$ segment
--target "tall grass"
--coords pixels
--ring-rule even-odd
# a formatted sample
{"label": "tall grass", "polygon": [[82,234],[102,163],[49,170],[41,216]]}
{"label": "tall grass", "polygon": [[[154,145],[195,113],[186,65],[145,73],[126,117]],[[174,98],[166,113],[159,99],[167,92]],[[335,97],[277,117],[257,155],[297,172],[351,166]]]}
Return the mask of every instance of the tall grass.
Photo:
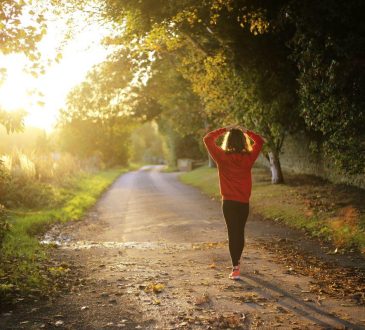
{"label": "tall grass", "polygon": [[79,160],[68,154],[49,153],[45,154],[34,152],[25,153],[19,150],[14,150],[9,154],[0,156],[0,203],[9,208],[16,208],[23,207],[35,209],[45,207],[54,206],[59,199],[57,195],[56,187],[60,187],[67,186],[70,178],[84,171]]}
{"label": "tall grass", "polygon": [[10,177],[21,178],[27,180],[35,180],[43,182],[59,182],[63,179],[71,175],[78,173],[81,169],[81,161],[66,153],[49,153],[47,154],[34,152],[25,153],[15,148],[12,153],[0,156],[0,162],[2,163],[3,169]]}

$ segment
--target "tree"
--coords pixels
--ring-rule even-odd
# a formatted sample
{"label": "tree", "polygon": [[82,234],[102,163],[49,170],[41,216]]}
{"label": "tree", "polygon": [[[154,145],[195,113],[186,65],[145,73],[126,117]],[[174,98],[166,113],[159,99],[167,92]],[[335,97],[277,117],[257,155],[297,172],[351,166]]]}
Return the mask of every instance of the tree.
{"label": "tree", "polygon": [[362,14],[365,10],[365,4],[362,0],[334,1],[326,0],[322,1],[292,1],[286,10],[288,19],[295,28],[295,32],[289,46],[293,49],[292,57],[298,67],[299,73],[298,77],[301,112],[306,124],[313,130],[322,134],[324,143],[323,147],[326,154],[338,168],[348,173],[364,173],[365,165],[365,97],[363,92],[365,88],[365,65],[363,48],[365,48],[365,25]]}
{"label": "tree", "polygon": [[147,97],[156,102],[160,111],[155,113],[155,119],[159,126],[160,131],[165,138],[169,151],[168,161],[171,166],[176,166],[176,162],[177,158],[194,158],[198,159],[203,157],[201,138],[204,133],[204,114],[199,97],[193,92],[191,84],[177,69],[178,65],[173,56],[166,56],[154,61],[151,66],[151,75],[145,86],[141,86],[136,93],[140,97]]}
{"label": "tree", "polygon": [[[4,54],[19,53],[23,53],[32,61],[38,60],[41,54],[40,54],[36,47],[37,43],[41,40],[45,33],[47,28],[44,15],[43,8],[37,7],[37,5],[28,0],[15,1],[11,0],[2,0],[0,7],[0,53]],[[27,23],[24,23],[26,16],[27,18]]]}
{"label": "tree", "polygon": [[[44,16],[43,9],[31,4],[31,1],[24,1],[2,0],[0,6],[0,54],[5,55],[15,53],[23,53],[33,64],[32,68],[34,75],[39,67],[39,63],[37,63],[41,55],[36,46],[45,34],[47,28]],[[5,126],[8,132],[18,131],[23,129],[23,119],[26,113],[24,111],[10,112],[0,109],[0,125]],[[6,69],[0,67],[0,86],[6,77]],[[24,23],[24,16],[27,16],[27,23]]]}
{"label": "tree", "polygon": [[[144,0],[105,0],[103,8],[104,16],[125,27],[125,32],[122,37],[118,36],[114,41],[133,44],[135,54],[146,59],[141,63],[153,78],[154,72],[147,69],[173,56],[173,67],[190,85],[190,89],[201,105],[200,118],[214,125],[222,125],[237,121],[258,131],[266,137],[267,144],[265,153],[271,164],[273,183],[283,182],[279,156],[286,135],[301,128],[322,134],[325,153],[337,167],[349,173],[363,173],[365,164],[364,141],[364,97],[362,92],[364,85],[363,54],[365,29],[361,14],[364,10],[364,4],[362,0],[339,1],[319,1],[279,0],[267,2],[256,0],[209,0],[205,1],[185,0],[180,1]],[[151,108],[157,111],[169,111],[156,99],[150,96],[145,103],[156,102]]]}
{"label": "tree", "polygon": [[[131,82],[126,88],[129,96],[118,100],[118,106],[124,109],[124,114],[133,118],[140,123],[144,123],[150,121],[156,121],[159,125],[159,130],[165,138],[169,151],[168,161],[170,165],[175,166],[177,157],[187,157],[190,149],[190,157],[195,157],[200,158],[202,155],[200,149],[201,143],[201,139],[193,139],[192,136],[197,135],[202,136],[204,133],[204,121],[202,117],[201,104],[198,97],[192,92],[190,83],[177,71],[172,57],[165,57],[150,63],[145,70],[150,72],[149,78],[143,82]],[[112,71],[108,71],[108,76],[118,76],[122,75],[121,66],[113,66]],[[141,80],[135,76],[141,73],[141,62],[138,67],[134,67],[133,81]],[[134,49],[125,49],[124,55],[126,59],[131,57],[133,53]],[[93,89],[98,82],[104,80],[101,78],[97,81],[93,82]],[[187,146],[186,141],[189,141],[189,146],[184,150],[183,145]],[[110,87],[110,93],[114,93],[114,89]],[[91,105],[85,106],[89,110]],[[112,56],[117,60],[118,56]]]}
{"label": "tree", "polygon": [[286,134],[297,127],[299,121],[296,92],[296,68],[288,58],[289,50],[286,46],[289,36],[286,30],[280,29],[278,18],[283,2],[270,3],[265,6],[259,1],[220,1],[212,0],[203,2],[189,1],[181,1],[173,3],[161,2],[157,4],[148,0],[136,1],[108,1],[109,14],[115,19],[125,18],[128,32],[127,37],[134,38],[139,37],[144,48],[157,53],[157,58],[166,56],[166,53],[173,53],[179,61],[178,68],[185,78],[191,82],[193,91],[200,99],[203,105],[204,115],[214,122],[223,124],[234,121],[238,121],[254,128],[266,137],[268,144],[268,155],[272,169],[272,181],[277,184],[283,181],[279,158],[280,151]]}
{"label": "tree", "polygon": [[165,155],[164,154],[165,150],[163,141],[161,135],[159,134],[157,124],[149,121],[133,130],[131,137],[131,160],[138,163],[154,163],[160,164],[163,160]]}
{"label": "tree", "polygon": [[66,108],[61,111],[61,117],[59,122],[61,142],[65,150],[84,158],[101,155],[102,159],[106,164],[111,165],[119,164],[123,165],[127,163],[129,155],[129,141],[130,133],[133,127],[133,120],[128,116],[125,108],[118,100],[123,97],[125,90],[124,90],[132,79],[132,74],[129,68],[130,62],[119,53],[119,57],[116,59],[112,56],[105,62],[94,67],[88,75],[86,80],[69,93]]}
{"label": "tree", "polygon": [[94,157],[100,158],[106,166],[122,165],[126,165],[129,158],[129,139],[132,128],[131,122],[128,119],[121,117],[111,119],[103,120],[73,118],[69,122],[64,122],[60,128],[59,139],[62,150],[70,153],[82,159],[86,159]]}
{"label": "tree", "polygon": [[244,70],[235,68],[228,62],[225,53],[219,53],[204,60],[203,69],[188,65],[184,76],[192,78],[194,89],[205,105],[205,110],[216,123],[224,125],[234,122],[242,123],[249,128],[255,129],[265,136],[267,143],[267,157],[270,162],[272,173],[272,183],[284,182],[279,159],[279,155],[286,135],[297,128],[299,123],[295,94],[293,90],[284,88],[285,81],[289,82],[293,77],[288,78],[268,73],[264,74],[253,67],[248,67]]}

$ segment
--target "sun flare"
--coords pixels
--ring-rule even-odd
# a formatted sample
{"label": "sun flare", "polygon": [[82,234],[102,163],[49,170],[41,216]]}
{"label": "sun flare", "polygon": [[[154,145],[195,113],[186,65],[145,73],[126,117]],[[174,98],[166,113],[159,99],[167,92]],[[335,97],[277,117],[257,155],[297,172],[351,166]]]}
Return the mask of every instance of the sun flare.
{"label": "sun flare", "polygon": [[[46,73],[36,78],[25,71],[29,62],[24,55],[14,54],[0,57],[0,67],[7,70],[6,79],[0,87],[0,107],[7,111],[22,109],[28,113],[25,119],[26,125],[42,128],[48,131],[52,130],[57,120],[59,110],[64,106],[67,94],[74,86],[81,82],[90,68],[105,59],[108,50],[100,44],[101,39],[107,34],[107,30],[95,24],[84,26],[62,50],[62,60],[46,66]],[[42,61],[46,62],[51,58],[55,58],[59,50],[60,45],[65,38],[60,31],[65,31],[66,21],[62,20],[49,22],[48,32],[39,45],[39,49],[42,55]]]}
{"label": "sun flare", "polygon": [[15,110],[19,108],[26,108],[29,104],[30,100],[30,96],[28,92],[31,86],[31,80],[29,76],[24,73],[21,65],[18,64],[24,61],[24,57],[20,55],[13,55],[2,58],[1,62],[3,67],[4,65],[7,70],[6,80],[4,84],[0,87],[0,101],[2,108],[3,108],[9,111]]}

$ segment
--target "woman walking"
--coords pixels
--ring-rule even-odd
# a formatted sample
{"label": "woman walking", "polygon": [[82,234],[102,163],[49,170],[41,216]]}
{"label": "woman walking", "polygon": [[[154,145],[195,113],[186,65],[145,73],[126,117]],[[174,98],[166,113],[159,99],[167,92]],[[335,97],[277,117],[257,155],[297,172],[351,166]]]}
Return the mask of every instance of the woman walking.
{"label": "woman walking", "polygon": [[[249,211],[249,200],[251,193],[252,182],[251,177],[251,169],[259,154],[262,148],[264,141],[262,137],[243,127],[234,125],[215,130],[205,135],[204,140],[205,145],[209,153],[216,163],[218,168],[219,179],[223,213],[227,227],[229,243],[229,248],[233,269],[229,277],[235,280],[240,279],[240,261],[244,245],[244,231]],[[222,147],[217,146],[216,140],[225,133]],[[251,151],[247,143],[245,135],[252,139],[254,143]]]}

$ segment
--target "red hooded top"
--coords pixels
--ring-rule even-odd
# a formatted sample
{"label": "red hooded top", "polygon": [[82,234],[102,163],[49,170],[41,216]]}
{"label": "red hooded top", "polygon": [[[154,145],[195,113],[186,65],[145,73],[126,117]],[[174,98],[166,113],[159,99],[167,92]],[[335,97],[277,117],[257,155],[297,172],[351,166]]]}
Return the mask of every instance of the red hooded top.
{"label": "red hooded top", "polygon": [[264,142],[263,138],[251,131],[244,132],[254,141],[253,150],[249,153],[244,153],[240,154],[236,153],[227,153],[215,143],[216,139],[223,134],[227,132],[226,128],[221,128],[205,134],[204,141],[205,145],[211,156],[216,162],[218,169],[221,195],[223,200],[232,200],[244,203],[248,203],[250,198],[252,184],[251,173],[251,169],[261,150]]}

